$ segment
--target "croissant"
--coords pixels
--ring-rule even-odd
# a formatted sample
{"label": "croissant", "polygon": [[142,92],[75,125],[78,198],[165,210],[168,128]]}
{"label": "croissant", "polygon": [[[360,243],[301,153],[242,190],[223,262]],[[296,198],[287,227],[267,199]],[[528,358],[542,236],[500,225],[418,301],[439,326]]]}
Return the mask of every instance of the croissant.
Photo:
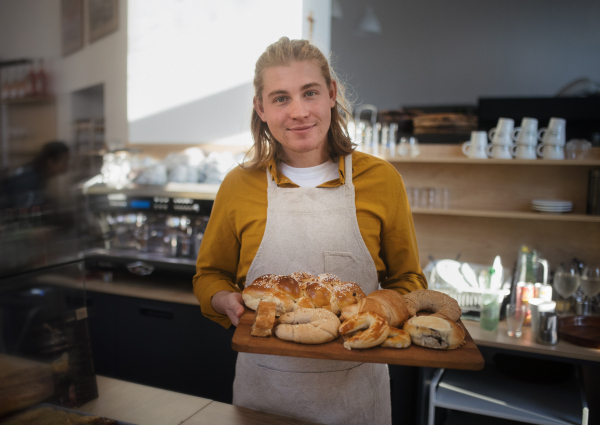
{"label": "croissant", "polygon": [[361,312],[370,311],[378,314],[386,320],[389,326],[396,327],[401,327],[404,322],[410,317],[406,304],[402,296],[397,291],[391,290],[383,289],[372,292],[365,298],[360,300],[357,304],[348,306],[343,309],[341,318],[343,321],[347,320],[355,314]]}

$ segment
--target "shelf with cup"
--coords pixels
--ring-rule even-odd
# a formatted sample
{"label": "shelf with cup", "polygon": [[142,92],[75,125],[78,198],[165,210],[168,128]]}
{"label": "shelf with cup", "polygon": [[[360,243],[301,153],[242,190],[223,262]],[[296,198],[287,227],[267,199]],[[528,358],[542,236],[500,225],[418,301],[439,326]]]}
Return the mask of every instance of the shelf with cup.
{"label": "shelf with cup", "polygon": [[411,211],[413,214],[426,215],[442,215],[451,216],[474,217],[506,219],[541,220],[583,222],[600,223],[600,216],[596,216],[581,214],[576,214],[568,213],[560,214],[533,212],[507,211],[489,210],[450,209],[420,208],[412,208]]}
{"label": "shelf with cup", "polygon": [[475,159],[464,157],[428,157],[418,156],[413,158],[409,157],[393,156],[378,156],[391,163],[415,163],[468,164],[511,165],[533,165],[538,166],[542,165],[551,166],[596,166],[600,167],[600,158],[596,159],[570,160],[553,160],[541,159],[531,160],[515,159],[509,160],[489,158],[490,159]]}
{"label": "shelf with cup", "polygon": [[531,160],[525,159],[505,159],[487,158],[481,159],[469,158],[463,154],[460,145],[419,145],[420,154],[415,157],[405,157],[398,155],[391,156],[382,154],[377,156],[391,163],[422,163],[441,164],[502,165],[521,165],[569,166],[584,166],[600,167],[600,147],[592,148],[585,159],[575,159],[553,160],[540,158]]}
{"label": "shelf with cup", "polygon": [[[454,258],[460,254],[462,261],[484,264],[490,263],[496,255],[500,255],[504,264],[512,264],[516,259],[519,245],[526,244],[542,252],[553,268],[566,258],[577,257],[588,263],[600,261],[600,216],[586,215],[590,171],[600,168],[600,149],[594,147],[585,160],[529,160],[469,159],[463,154],[460,145],[420,145],[420,155],[415,158],[387,158],[402,176],[411,205],[422,267],[427,264],[429,256],[439,259]],[[553,214],[532,211],[532,201],[537,199],[567,200],[572,203],[572,212]],[[448,209],[430,208],[431,189],[434,189],[434,206],[438,189],[448,189]],[[422,189],[429,195],[423,196]]]}

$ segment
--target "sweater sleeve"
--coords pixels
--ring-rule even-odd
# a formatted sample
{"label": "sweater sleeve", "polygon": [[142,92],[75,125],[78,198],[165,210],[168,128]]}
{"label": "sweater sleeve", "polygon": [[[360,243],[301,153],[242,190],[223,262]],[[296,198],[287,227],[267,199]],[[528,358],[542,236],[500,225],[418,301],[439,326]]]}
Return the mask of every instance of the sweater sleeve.
{"label": "sweater sleeve", "polygon": [[404,184],[401,177],[396,171],[390,180],[392,193],[395,193],[395,202],[390,203],[394,209],[391,213],[390,219],[383,222],[381,238],[381,255],[387,270],[387,276],[381,284],[383,288],[396,290],[403,294],[419,289],[427,289],[427,281],[420,267],[417,242],[412,215],[408,201]]}
{"label": "sweater sleeve", "polygon": [[234,185],[226,178],[219,190],[215,200],[210,218],[202,240],[196,266],[196,274],[193,279],[194,292],[200,304],[203,315],[227,328],[232,325],[228,316],[218,313],[214,310],[211,304],[212,296],[221,291],[242,292],[235,284],[237,267],[239,262],[240,250],[240,241],[232,225],[230,202],[234,199]]}

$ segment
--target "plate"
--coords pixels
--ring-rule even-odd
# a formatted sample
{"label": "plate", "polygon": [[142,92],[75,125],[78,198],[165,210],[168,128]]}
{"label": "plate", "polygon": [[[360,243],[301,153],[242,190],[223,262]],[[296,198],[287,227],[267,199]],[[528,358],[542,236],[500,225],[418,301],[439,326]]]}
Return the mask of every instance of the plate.
{"label": "plate", "polygon": [[472,287],[465,279],[462,274],[460,269],[461,267],[461,263],[457,261],[451,260],[439,260],[435,266],[436,271],[439,277],[446,283],[454,287],[459,290],[469,291]]}
{"label": "plate", "polygon": [[550,200],[534,199],[533,201],[532,199],[532,204],[543,205],[547,206],[562,205],[572,205],[572,201],[564,200]]}
{"label": "plate", "polygon": [[600,317],[592,316],[570,316],[566,317],[560,318],[558,323],[559,327],[558,332],[560,338],[577,345],[593,348],[600,348]]}

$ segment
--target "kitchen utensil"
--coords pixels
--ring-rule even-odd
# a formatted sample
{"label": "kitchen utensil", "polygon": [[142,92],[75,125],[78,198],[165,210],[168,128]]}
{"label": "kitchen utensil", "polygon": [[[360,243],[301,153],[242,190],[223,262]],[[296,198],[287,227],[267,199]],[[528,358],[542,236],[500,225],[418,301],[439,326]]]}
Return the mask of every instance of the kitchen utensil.
{"label": "kitchen utensil", "polygon": [[529,305],[531,314],[531,324],[532,332],[534,336],[538,334],[539,326],[539,317],[540,313],[545,312],[555,312],[556,303],[553,301],[545,301],[540,298],[534,298],[529,301]]}
{"label": "kitchen utensil", "polygon": [[571,316],[567,317],[563,317],[559,319],[558,333],[561,339],[577,345],[593,348],[600,349],[600,317],[594,316]]}
{"label": "kitchen utensil", "polygon": [[521,329],[527,312],[527,306],[523,305],[511,304],[507,304],[506,309],[506,316],[508,328],[507,334],[511,337],[521,337],[522,333]]}
{"label": "kitchen utensil", "polygon": [[540,129],[538,133],[538,138],[542,143],[547,145],[564,146],[566,141],[566,120],[559,118],[554,117],[550,119],[548,127]]}
{"label": "kitchen utensil", "polygon": [[477,159],[487,159],[488,157],[486,149],[487,147],[487,133],[483,131],[471,131],[471,137],[470,141],[463,143],[462,148],[463,153],[470,158]]}
{"label": "kitchen utensil", "polygon": [[514,120],[507,118],[499,118],[497,126],[489,130],[488,135],[491,142],[496,145],[513,145],[512,135],[514,127]]}
{"label": "kitchen utensil", "polygon": [[546,345],[553,345],[557,344],[558,340],[558,314],[551,312],[542,312],[539,316],[539,327],[538,332],[536,335],[536,342]]}
{"label": "kitchen utensil", "polygon": [[512,138],[517,144],[524,145],[535,146],[538,141],[538,119],[526,117],[522,119],[521,126],[514,129],[512,133]]}

